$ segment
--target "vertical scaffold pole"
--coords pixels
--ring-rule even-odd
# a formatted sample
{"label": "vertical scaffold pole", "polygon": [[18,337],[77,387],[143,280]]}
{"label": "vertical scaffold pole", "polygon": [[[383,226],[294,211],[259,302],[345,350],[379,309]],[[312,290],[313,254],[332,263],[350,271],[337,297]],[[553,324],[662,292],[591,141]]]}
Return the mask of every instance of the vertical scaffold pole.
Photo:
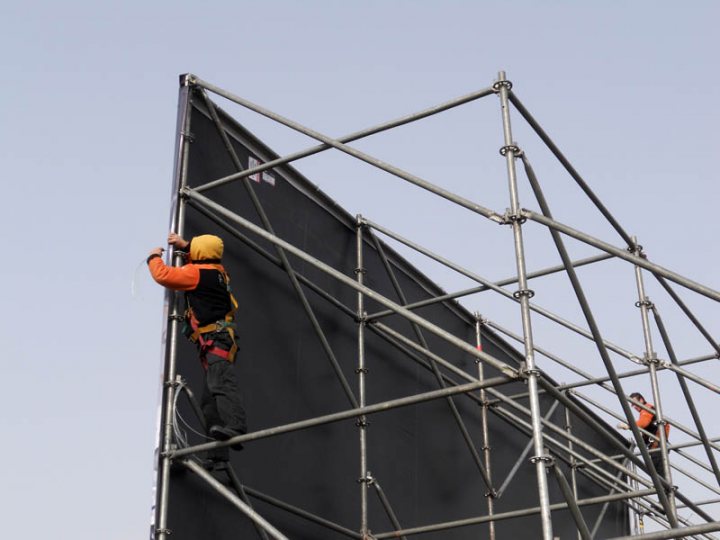
{"label": "vertical scaffold pole", "polygon": [[[644,526],[642,512],[641,508],[634,499],[630,502],[630,507],[633,511],[633,518],[634,534],[639,535],[644,533]],[[630,482],[633,489],[636,492],[639,488],[639,484],[638,480],[634,478],[630,478]],[[634,474],[637,475],[637,466],[634,462],[629,462],[629,466]]]}
{"label": "vertical scaffold pole", "polygon": [[508,96],[508,91],[512,86],[505,76],[505,72],[501,71],[493,87],[498,92],[501,104],[504,138],[504,145],[501,149],[501,153],[506,159],[511,206],[507,218],[512,227],[514,239],[519,290],[514,295],[520,301],[523,332],[526,369],[532,424],[534,455],[530,460],[535,465],[537,478],[543,535],[543,540],[552,540],[552,527],[549,498],[546,465],[549,461],[549,457],[545,455],[541,427],[541,418],[538,391],[538,379],[539,373],[535,365],[533,337],[530,317],[529,300],[533,293],[528,289],[522,230],[522,217],[520,211],[515,164],[515,158],[520,151],[513,142],[510,119]]}
{"label": "vertical scaffold pole", "polygon": [[[492,484],[492,471],[490,453],[488,417],[488,411],[489,403],[487,399],[485,390],[481,388],[480,393],[482,436],[483,443],[482,448],[485,468],[491,486]],[[475,331],[476,335],[476,345],[479,350],[482,350],[482,341],[481,332],[482,318],[479,313],[476,313]],[[489,488],[485,495],[487,501],[488,515],[492,517],[494,510],[494,498],[497,494]],[[478,367],[478,379],[484,382],[484,364],[478,359],[475,360]],[[489,536],[489,540],[495,540],[495,522],[492,520],[488,522]]]}
{"label": "vertical scaffold pole", "polygon": [[[368,424],[366,416],[362,415],[358,419],[357,424],[359,429],[360,443],[360,475],[359,480],[361,492],[361,536],[363,540],[368,539],[368,485],[371,479],[368,472],[367,459],[367,436],[366,429]],[[365,364],[365,340],[364,335],[366,314],[364,308],[364,294],[358,290],[357,295],[358,345],[358,366],[357,370],[359,393],[359,407],[364,407],[366,403],[365,386],[365,378],[367,371]],[[358,284],[363,286],[365,270],[363,264],[363,230],[364,226],[361,215],[356,215],[356,256],[357,266],[355,271]]]}
{"label": "vertical scaffold pole", "polygon": [[[672,479],[667,446],[667,438],[665,428],[667,423],[664,419],[657,375],[657,367],[658,359],[653,347],[648,311],[651,304],[645,293],[644,282],[641,268],[635,264],[635,272],[638,295],[636,306],[640,308],[645,346],[645,360],[648,366],[653,397],[654,408],[658,429],[664,477],[671,486]],[[668,490],[668,500],[671,512],[676,519],[676,506],[673,490]],[[636,238],[633,238],[636,247],[634,253],[639,257],[644,256]]]}
{"label": "vertical scaffold pole", "polygon": [[[159,466],[156,515],[154,540],[167,540],[171,532],[167,523],[171,459],[166,455],[173,447],[173,425],[176,384],[176,370],[177,351],[176,346],[181,316],[179,305],[179,293],[166,289],[165,296],[166,309],[169,315],[166,328],[165,357],[162,397],[163,395],[159,448]],[[179,105],[178,109],[176,158],[173,186],[173,211],[171,217],[171,229],[182,236],[185,216],[185,206],[179,194],[186,186],[189,148],[192,138],[190,133],[191,87],[192,75],[181,75],[180,82]],[[171,253],[173,263],[179,263],[182,255],[173,249]]]}
{"label": "vertical scaffold pole", "polygon": [[[570,462],[571,484],[572,493],[575,500],[578,500],[577,481],[577,461],[573,453],[573,442],[569,438],[567,442],[570,455]],[[569,407],[565,407],[565,429],[568,434],[572,436],[572,425]],[[577,534],[578,540],[582,540],[582,535],[578,529]]]}

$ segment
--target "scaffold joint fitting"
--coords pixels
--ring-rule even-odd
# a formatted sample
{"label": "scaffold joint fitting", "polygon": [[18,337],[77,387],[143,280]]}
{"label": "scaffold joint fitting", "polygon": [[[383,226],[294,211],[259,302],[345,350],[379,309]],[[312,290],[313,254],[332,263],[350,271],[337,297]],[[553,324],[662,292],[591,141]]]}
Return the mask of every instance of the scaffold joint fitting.
{"label": "scaffold joint fitting", "polygon": [[528,297],[528,299],[533,298],[535,294],[534,290],[528,289],[521,289],[514,292],[513,291],[513,296],[515,299],[519,299],[524,296]]}
{"label": "scaffold joint fitting", "polygon": [[520,157],[524,154],[522,151],[517,145],[513,144],[514,145],[506,145],[500,148],[499,152],[502,156],[506,156],[509,151],[512,151],[515,158]]}
{"label": "scaffold joint fitting", "polygon": [[172,314],[168,316],[168,319],[171,321],[176,321],[180,322],[185,320],[184,315]]}
{"label": "scaffold joint fitting", "polygon": [[543,462],[547,464],[547,466],[553,465],[554,461],[555,460],[551,457],[553,456],[545,455],[541,455],[537,456],[533,456],[528,460],[533,464],[535,464],[539,462]]}
{"label": "scaffold joint fitting", "polygon": [[527,367],[523,366],[519,371],[520,376],[524,377],[525,378],[532,376],[540,377],[541,376],[541,372],[539,369],[535,368],[528,369]]}
{"label": "scaffold joint fitting", "polygon": [[358,374],[368,374],[369,372],[368,368],[360,368],[360,367],[355,369],[355,373]]}
{"label": "scaffold joint fitting", "polygon": [[369,486],[374,484],[375,481],[373,476],[371,475],[369,471],[368,471],[364,477],[362,477],[358,478],[357,482],[360,483],[365,483]]}
{"label": "scaffold joint fitting", "polygon": [[508,91],[512,89],[512,82],[508,80],[504,80],[502,81],[498,81],[494,83],[492,87],[495,92],[498,93],[502,87],[505,87]]}
{"label": "scaffold joint fitting", "polygon": [[635,302],[635,307],[641,308],[643,306],[648,307],[646,308],[651,309],[655,306],[654,305],[649,299],[650,298],[646,298],[642,301],[639,301]]}
{"label": "scaffold joint fitting", "polygon": [[191,143],[195,142],[195,137],[193,133],[189,131],[183,131],[185,130],[181,131],[181,135],[183,136],[186,141]]}
{"label": "scaffold joint fitting", "polygon": [[360,418],[356,420],[355,425],[358,427],[363,429],[369,426],[371,424],[364,418]]}
{"label": "scaffold joint fitting", "polygon": [[485,492],[484,496],[487,498],[493,498],[493,499],[497,498],[498,494],[496,490],[495,489],[491,489],[491,490]]}
{"label": "scaffold joint fitting", "polygon": [[644,356],[643,358],[643,362],[647,364],[653,364],[657,365],[661,363],[657,355],[657,353],[653,352],[652,354]]}
{"label": "scaffold joint fitting", "polygon": [[358,267],[354,269],[354,273],[357,275],[362,274],[364,275],[367,274],[367,270],[361,267]]}
{"label": "scaffold joint fitting", "polygon": [[512,224],[516,222],[522,225],[527,221],[527,217],[520,213],[512,213],[510,209],[507,209],[505,213],[502,217],[502,224]]}
{"label": "scaffold joint fitting", "polygon": [[158,534],[164,534],[168,535],[168,536],[172,534],[172,530],[167,528],[162,528],[160,529],[156,529],[155,532],[156,536]]}

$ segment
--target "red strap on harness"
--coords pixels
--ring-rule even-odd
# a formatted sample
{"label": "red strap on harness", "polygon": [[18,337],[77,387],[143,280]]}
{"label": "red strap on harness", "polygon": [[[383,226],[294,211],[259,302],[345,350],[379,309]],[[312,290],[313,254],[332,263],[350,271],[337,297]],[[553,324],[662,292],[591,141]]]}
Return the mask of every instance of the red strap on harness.
{"label": "red strap on harness", "polygon": [[[197,333],[197,343],[199,347],[199,355],[202,365],[205,370],[208,368],[207,355],[210,354],[220,357],[229,362],[231,351],[214,346],[214,340],[205,340],[202,333]],[[196,332],[199,326],[197,320],[194,315],[190,317],[190,327]]]}

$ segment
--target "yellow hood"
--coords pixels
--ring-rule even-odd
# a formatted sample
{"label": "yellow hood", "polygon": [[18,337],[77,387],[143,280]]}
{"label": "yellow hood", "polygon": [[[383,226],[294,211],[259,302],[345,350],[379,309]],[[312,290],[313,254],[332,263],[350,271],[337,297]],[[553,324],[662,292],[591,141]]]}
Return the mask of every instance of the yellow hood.
{"label": "yellow hood", "polygon": [[222,258],[224,246],[222,239],[214,235],[202,235],[192,238],[190,245],[190,257],[192,261],[197,262],[205,260],[218,260]]}

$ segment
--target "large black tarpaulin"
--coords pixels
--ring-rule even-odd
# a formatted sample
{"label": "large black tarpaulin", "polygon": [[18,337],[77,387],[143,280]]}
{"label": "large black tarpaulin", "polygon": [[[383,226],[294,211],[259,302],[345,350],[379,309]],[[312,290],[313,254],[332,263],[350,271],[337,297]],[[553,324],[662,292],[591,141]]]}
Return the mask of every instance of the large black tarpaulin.
{"label": "large black tarpaulin", "polygon": [[[216,233],[226,241],[224,261],[238,302],[239,353],[236,368],[242,387],[250,432],[353,408],[352,401],[343,389],[319,337],[272,244],[232,224],[265,251],[263,255],[195,205],[186,204],[184,235]],[[360,525],[360,427],[352,419],[249,442],[242,452],[231,452],[231,464],[257,512],[289,538],[315,540],[347,537],[346,533],[315,523],[268,502],[259,492],[356,532]],[[441,399],[370,416],[367,431],[369,472],[380,485],[403,529],[487,514],[486,487],[446,399]],[[252,177],[249,182],[276,235],[346,275],[356,278],[356,220],[291,167],[286,166]],[[170,476],[168,524],[173,540],[218,540],[259,537],[250,520],[193,473],[175,466]],[[292,269],[334,297],[347,311],[302,284],[303,293],[356,399],[358,394],[358,324],[355,317],[357,293],[303,260],[288,254]],[[365,333],[367,404],[375,403],[438,389],[438,380],[426,366],[386,340],[369,324]],[[200,95],[191,94],[191,142],[187,163],[187,186],[194,187],[238,171]],[[496,489],[505,479],[529,440],[527,433],[491,412],[489,419],[492,471]],[[495,500],[495,513],[539,506],[535,469],[525,458],[518,473],[501,498]],[[474,318],[454,302],[420,308],[416,313],[470,344],[475,344]],[[444,292],[390,248],[384,247],[392,269],[408,302],[429,298]],[[243,168],[268,161],[276,154],[220,110],[220,116]],[[202,193],[258,226],[263,224],[243,182],[233,182]],[[366,236],[363,249],[365,285],[402,304],[374,244]],[[177,369],[197,397],[202,391],[203,372],[193,345],[178,337]],[[425,331],[429,350],[470,374],[477,374],[475,358]],[[480,409],[477,400],[457,395],[452,399],[478,451],[482,452]],[[496,522],[499,538],[539,538],[540,517],[536,515]],[[185,395],[180,392],[176,421],[192,445],[207,441]],[[618,502],[608,505],[597,538],[628,533],[626,507]],[[483,351],[516,368],[522,360],[519,354],[490,331],[483,329]],[[369,527],[376,534],[394,529],[373,485],[369,488]],[[486,523],[422,534],[421,538],[477,539],[488,536]],[[573,432],[602,452],[611,453],[612,447],[572,414]],[[569,511],[553,511],[554,534],[562,539],[577,536]],[[419,340],[410,323],[393,314],[381,322],[414,341]],[[609,493],[579,474],[578,498],[585,498]],[[591,527],[602,509],[597,505],[581,510]],[[496,388],[507,395],[525,391],[522,381]],[[549,476],[551,502],[564,502],[558,488]],[[551,418],[556,425],[564,426],[564,408],[558,407]],[[212,475],[232,489],[227,474],[215,471]],[[368,313],[381,308],[377,303],[365,301]],[[544,414],[552,403],[545,396],[540,400]],[[487,378],[500,373],[486,367]]]}

